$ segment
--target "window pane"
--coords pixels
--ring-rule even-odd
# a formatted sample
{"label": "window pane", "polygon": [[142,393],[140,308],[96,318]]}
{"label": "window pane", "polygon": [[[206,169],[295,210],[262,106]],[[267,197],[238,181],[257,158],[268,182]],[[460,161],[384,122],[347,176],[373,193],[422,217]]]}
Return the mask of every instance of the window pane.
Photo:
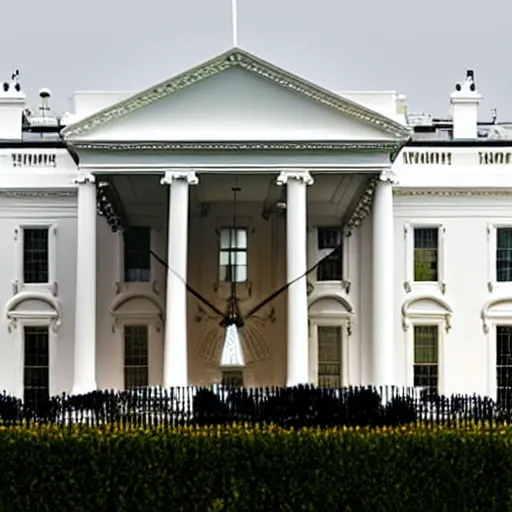
{"label": "window pane", "polygon": [[340,281],[343,279],[342,274],[342,256],[340,251],[337,251],[336,253],[324,260],[318,265],[317,270],[317,281]]}
{"label": "window pane", "polygon": [[125,326],[124,331],[125,344],[124,359],[125,389],[130,389],[138,387],[144,387],[148,385],[148,375],[149,371],[148,364],[148,327],[145,325],[133,325],[131,326]]}
{"label": "window pane", "polygon": [[236,247],[239,249],[246,249],[247,247],[247,230],[245,229],[237,229],[236,243]]}
{"label": "window pane", "polygon": [[438,228],[416,228],[414,231],[414,281],[438,281]]}
{"label": "window pane", "polygon": [[341,230],[336,227],[318,227],[318,250],[333,248],[337,247],[341,242]]}
{"label": "window pane", "polygon": [[428,388],[433,391],[437,391],[438,385],[438,343],[439,327],[436,325],[415,325],[414,330],[414,386],[418,386]]}
{"label": "window pane", "polygon": [[25,228],[23,232],[24,273],[24,283],[47,283],[49,279],[48,270],[48,228]]}
{"label": "window pane", "polygon": [[247,267],[245,266],[237,266],[236,269],[236,282],[243,282],[247,281]]}
{"label": "window pane", "polygon": [[318,336],[318,385],[321,387],[341,387],[341,327],[333,326],[318,326],[317,330]]}
{"label": "window pane", "polygon": [[508,282],[512,281],[512,228],[497,228],[497,235],[496,263],[497,281],[499,282]]}
{"label": "window pane", "polygon": [[47,327],[27,327],[24,328],[24,400],[26,404],[32,407],[37,407],[38,403],[49,398],[49,332]]}
{"label": "window pane", "polygon": [[223,228],[220,233],[219,275],[220,281],[227,282],[233,281],[238,282],[243,282],[247,281],[247,230],[244,228]]}
{"label": "window pane", "polygon": [[123,233],[124,243],[124,256],[125,282],[146,282],[150,281],[150,263],[151,229],[148,227],[133,227]]}

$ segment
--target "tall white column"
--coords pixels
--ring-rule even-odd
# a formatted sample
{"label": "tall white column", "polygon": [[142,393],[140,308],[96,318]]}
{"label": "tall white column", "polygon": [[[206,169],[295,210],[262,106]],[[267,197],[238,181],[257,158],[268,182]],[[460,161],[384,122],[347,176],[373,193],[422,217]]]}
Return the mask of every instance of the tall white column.
{"label": "tall white column", "polygon": [[393,191],[394,175],[389,171],[385,171],[381,175],[374,193],[373,210],[373,288],[372,292],[373,304],[372,339],[373,347],[373,375],[372,384],[378,386],[395,384],[395,345],[393,324],[394,318],[394,268]]}
{"label": "tall white column", "polygon": [[287,250],[287,282],[291,284],[288,289],[287,340],[287,386],[294,386],[309,383],[309,340],[308,315],[307,279],[304,275],[307,270],[307,186],[312,184],[313,180],[308,171],[283,171],[279,176],[276,183],[287,186],[286,238]]}
{"label": "tall white column", "polygon": [[78,185],[77,216],[77,251],[75,315],[75,346],[73,394],[84,394],[97,389],[96,376],[96,256],[97,201],[96,196],[95,177],[90,174],[81,174],[73,182]]}
{"label": "tall white column", "polygon": [[167,171],[161,181],[161,185],[170,185],[170,198],[168,230],[168,260],[165,331],[164,352],[163,386],[168,387],[188,386],[187,326],[187,292],[186,288],[187,278],[189,204],[189,186],[199,183],[194,171]]}

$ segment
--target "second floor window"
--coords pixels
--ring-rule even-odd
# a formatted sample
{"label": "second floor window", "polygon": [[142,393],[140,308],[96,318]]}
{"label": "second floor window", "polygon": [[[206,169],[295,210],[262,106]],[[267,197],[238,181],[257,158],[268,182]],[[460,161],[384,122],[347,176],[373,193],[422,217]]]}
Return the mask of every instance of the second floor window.
{"label": "second floor window", "polygon": [[498,228],[496,234],[496,239],[497,243],[496,250],[496,276],[498,282],[512,282],[512,228]]}
{"label": "second floor window", "polygon": [[243,228],[223,228],[220,233],[219,278],[221,282],[243,282],[247,281],[247,229]]}
{"label": "second floor window", "polygon": [[148,227],[133,227],[123,233],[124,241],[124,278],[125,282],[147,282],[151,280],[150,261],[151,229]]}
{"label": "second floor window", "polygon": [[23,228],[23,278],[25,283],[48,283],[49,279],[49,231],[47,227],[42,228]]}
{"label": "second floor window", "polygon": [[421,282],[433,282],[438,281],[439,245],[439,231],[437,227],[434,228],[414,228],[414,281]]}
{"label": "second floor window", "polygon": [[[317,233],[317,261],[324,260],[317,266],[317,281],[340,281],[343,279],[342,272],[342,251],[340,247],[341,243],[341,229],[334,227],[319,227]],[[340,250],[333,252],[337,247]],[[329,254],[330,256],[326,258]]]}

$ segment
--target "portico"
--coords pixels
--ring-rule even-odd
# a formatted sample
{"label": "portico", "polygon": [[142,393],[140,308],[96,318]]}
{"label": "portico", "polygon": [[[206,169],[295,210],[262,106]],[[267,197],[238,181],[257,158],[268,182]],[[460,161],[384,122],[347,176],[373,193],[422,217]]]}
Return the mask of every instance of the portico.
{"label": "portico", "polygon": [[[110,341],[126,326],[149,326],[148,383],[175,386],[212,383],[222,376],[219,360],[222,332],[218,313],[224,311],[229,288],[221,272],[223,253],[238,250],[246,273],[236,282],[243,311],[248,311],[287,283],[288,288],[265,306],[244,326],[244,346],[249,358],[243,371],[245,385],[298,384],[314,381],[319,358],[311,328],[331,318],[333,325],[343,326],[344,366],[343,384],[394,384],[393,287],[393,260],[392,157],[407,138],[409,132],[396,121],[308,83],[242,51],[236,49],[197,68],[69,125],[62,134],[79,157],[76,304],[74,393],[105,387],[124,387],[119,370],[123,354],[122,343]],[[108,186],[116,200],[109,206],[131,226],[148,226],[151,230],[151,250],[168,262],[168,270],[152,258],[150,279],[136,283],[114,275],[120,274],[123,233],[110,234],[102,219],[96,219],[96,190],[99,184]],[[341,278],[322,282],[306,271],[320,260],[314,241],[323,226],[338,228],[344,240]],[[222,231],[233,229],[231,189],[235,184],[241,188],[237,226],[242,227],[246,247],[223,248]],[[365,235],[362,224],[372,222],[371,291],[365,290],[359,278],[363,258],[358,241]],[[201,294],[216,311],[187,291],[187,286]],[[320,321],[310,319],[313,303]],[[372,296],[372,307],[361,307]],[[363,221],[373,205],[371,220]],[[131,301],[132,310],[119,310]],[[329,300],[339,304],[331,310]]]}

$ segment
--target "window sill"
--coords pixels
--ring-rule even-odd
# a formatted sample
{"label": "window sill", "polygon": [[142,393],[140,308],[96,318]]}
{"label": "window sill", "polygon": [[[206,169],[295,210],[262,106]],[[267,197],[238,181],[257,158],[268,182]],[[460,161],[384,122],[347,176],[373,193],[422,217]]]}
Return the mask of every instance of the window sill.
{"label": "window sill", "polygon": [[434,290],[438,290],[444,295],[446,292],[446,283],[443,281],[404,281],[404,288],[407,294],[415,290],[427,290],[431,291]]}

